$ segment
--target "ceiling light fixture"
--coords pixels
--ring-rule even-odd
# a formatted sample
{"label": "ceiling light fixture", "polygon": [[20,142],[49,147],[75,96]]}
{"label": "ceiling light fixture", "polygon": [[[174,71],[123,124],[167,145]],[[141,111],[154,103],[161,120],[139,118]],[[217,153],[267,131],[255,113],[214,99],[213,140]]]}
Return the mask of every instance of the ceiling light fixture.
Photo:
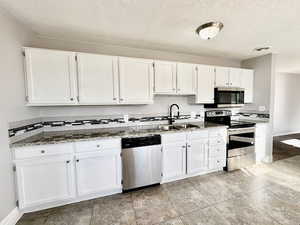
{"label": "ceiling light fixture", "polygon": [[209,40],[213,38],[221,31],[224,26],[223,23],[219,22],[208,22],[210,23],[206,23],[200,26],[196,29],[196,33],[203,39],[205,40]]}
{"label": "ceiling light fixture", "polygon": [[257,52],[264,51],[271,49],[271,46],[268,46],[264,47],[259,47],[254,49],[254,51],[259,51]]}

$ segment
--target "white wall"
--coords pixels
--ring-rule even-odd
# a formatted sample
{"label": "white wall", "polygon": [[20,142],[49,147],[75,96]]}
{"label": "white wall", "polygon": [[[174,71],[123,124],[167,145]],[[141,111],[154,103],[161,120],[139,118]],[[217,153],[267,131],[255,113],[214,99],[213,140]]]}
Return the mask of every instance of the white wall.
{"label": "white wall", "polygon": [[300,97],[300,74],[278,73],[276,74],[275,97],[274,120],[274,124],[273,135],[281,135],[291,133],[300,133],[300,104],[298,104]]}
{"label": "white wall", "polygon": [[28,40],[32,38],[32,33],[28,31],[24,30],[23,26],[19,25],[11,18],[2,11],[0,11],[0,27],[1,31],[0,40],[0,60],[1,64],[0,69],[0,74],[1,78],[0,85],[1,106],[0,113],[0,221],[4,218],[16,207],[15,202],[14,185],[12,168],[11,153],[8,141],[8,122],[18,120],[26,119],[38,116],[39,112],[38,109],[28,108],[25,107],[24,95],[24,85],[22,61],[21,47],[28,44]]}
{"label": "white wall", "polygon": [[272,56],[273,55],[269,54],[268,55],[257,57],[250,59],[242,61],[242,67],[245,68],[254,69],[254,89],[253,91],[254,95],[254,99],[253,104],[246,105],[246,108],[255,110],[259,110],[259,106],[263,106],[266,108],[266,112],[270,110],[271,102],[271,87],[272,81],[271,83],[272,65]]}
{"label": "white wall", "polygon": [[121,116],[125,114],[134,115],[142,114],[143,115],[153,115],[158,114],[167,115],[168,113],[169,106],[174,103],[179,104],[181,114],[188,114],[192,111],[197,112],[203,111],[203,105],[196,105],[188,104],[188,97],[184,96],[156,96],[154,99],[154,104],[148,105],[143,105],[105,106],[77,106],[55,107],[43,107],[41,110],[41,117],[64,116],[91,116],[108,115]]}
{"label": "white wall", "polygon": [[272,136],[274,116],[274,102],[275,96],[274,98],[275,89],[276,59],[276,55],[272,54],[262,56],[242,61],[241,64],[243,68],[254,69],[254,100],[253,104],[247,105],[245,108],[247,109],[258,110],[260,106],[265,106],[266,110],[269,111],[270,116],[268,129],[267,132],[267,141],[266,146],[267,144],[265,155],[263,161],[268,162],[272,162],[273,142],[273,136]]}
{"label": "white wall", "polygon": [[[123,56],[136,57],[155,59],[177,61],[225,66],[240,67],[240,62],[241,61],[215,57],[209,57],[197,55],[182,54],[178,53],[154,50],[111,45],[72,41],[66,41],[42,37],[37,37],[31,44],[31,46],[36,47],[85,52],[98,53]],[[156,114],[154,113],[165,114],[168,112],[168,106],[173,103],[178,103],[181,107],[182,112],[198,111],[202,109],[202,106],[190,105],[189,106],[187,97],[161,96],[157,96],[153,105],[137,106],[104,106],[56,107],[46,107],[41,109],[41,116],[65,116],[70,115],[74,116],[95,115],[107,115],[112,114],[116,115],[129,114]]]}

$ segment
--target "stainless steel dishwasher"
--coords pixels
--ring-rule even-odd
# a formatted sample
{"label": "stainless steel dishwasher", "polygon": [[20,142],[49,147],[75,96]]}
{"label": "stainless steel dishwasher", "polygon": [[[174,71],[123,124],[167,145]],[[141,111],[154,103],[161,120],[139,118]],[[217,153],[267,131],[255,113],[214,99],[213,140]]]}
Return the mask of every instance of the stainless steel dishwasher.
{"label": "stainless steel dishwasher", "polygon": [[124,138],[122,140],[122,156],[123,190],[126,191],[128,190],[160,183],[161,181],[162,158],[161,137],[160,135],[151,135],[151,136]]}

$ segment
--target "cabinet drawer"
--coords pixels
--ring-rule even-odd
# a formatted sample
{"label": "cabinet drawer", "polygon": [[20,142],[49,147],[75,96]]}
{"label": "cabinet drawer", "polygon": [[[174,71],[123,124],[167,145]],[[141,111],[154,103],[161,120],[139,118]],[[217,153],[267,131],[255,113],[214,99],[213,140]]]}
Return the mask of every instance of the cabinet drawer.
{"label": "cabinet drawer", "polygon": [[209,135],[209,132],[206,130],[202,130],[204,131],[195,131],[191,132],[189,136],[188,135],[189,139],[193,140],[198,139],[196,140],[205,138],[207,139]]}
{"label": "cabinet drawer", "polygon": [[166,144],[177,142],[186,142],[186,133],[173,133],[169,134],[163,134],[161,135],[162,139],[162,143],[165,145]]}
{"label": "cabinet drawer", "polygon": [[89,141],[79,142],[75,143],[75,151],[78,152],[87,152],[100,151],[104,149],[108,149],[112,148],[121,149],[121,139],[104,139],[106,140]]}
{"label": "cabinet drawer", "polygon": [[212,158],[218,157],[221,158],[223,157],[224,159],[226,156],[226,146],[224,145],[214,145],[216,146],[211,146],[209,149],[209,157]]}
{"label": "cabinet drawer", "polygon": [[211,129],[209,132],[209,137],[217,137],[226,138],[227,134],[227,130],[225,129]]}
{"label": "cabinet drawer", "polygon": [[211,170],[221,168],[226,166],[226,158],[224,157],[216,157],[214,158],[210,158],[209,161],[209,169]]}
{"label": "cabinet drawer", "polygon": [[96,152],[85,152],[77,153],[75,156],[76,160],[81,159],[97,157],[113,156],[117,156],[120,157],[121,149],[113,148],[105,148],[107,149],[102,149]]}
{"label": "cabinet drawer", "polygon": [[61,154],[69,154],[73,153],[73,144],[71,143],[67,143],[69,144],[58,144],[46,145],[34,146],[17,148],[13,151],[15,151],[15,159],[23,159],[28,158],[45,156]]}
{"label": "cabinet drawer", "polygon": [[214,138],[210,138],[209,140],[209,144],[210,146],[221,145],[226,146],[226,140],[225,142],[224,138],[220,137],[216,137]]}

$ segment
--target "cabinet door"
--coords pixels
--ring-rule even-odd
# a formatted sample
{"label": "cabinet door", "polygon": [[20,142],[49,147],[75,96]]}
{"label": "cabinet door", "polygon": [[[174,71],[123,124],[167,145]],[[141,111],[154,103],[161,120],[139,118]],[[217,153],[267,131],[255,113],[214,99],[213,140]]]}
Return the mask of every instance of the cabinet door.
{"label": "cabinet door", "polygon": [[241,87],[241,82],[242,70],[238,68],[230,68],[229,77],[229,86],[232,87]]}
{"label": "cabinet door", "polygon": [[76,68],[75,53],[71,52],[30,48],[26,48],[25,51],[26,77],[27,83],[28,105],[68,105],[76,103]]}
{"label": "cabinet door", "polygon": [[267,155],[267,142],[268,124],[266,123],[258,123],[256,124],[255,137],[255,147],[256,161],[259,162],[263,162]]}
{"label": "cabinet door", "polygon": [[201,65],[198,65],[197,70],[197,80],[196,103],[214,103],[214,84],[215,78],[214,67]]}
{"label": "cabinet door", "polygon": [[117,57],[111,56],[91,54],[79,53],[77,54],[78,62],[78,80],[79,100],[80,104],[96,104],[100,105],[104,104],[114,104],[118,103],[118,82]]}
{"label": "cabinet door", "polygon": [[153,104],[153,60],[139,59],[133,58],[119,57],[119,67],[120,89],[120,103],[125,104]]}
{"label": "cabinet door", "polygon": [[185,174],[186,172],[186,143],[184,142],[181,143],[179,142],[175,143],[170,143],[166,145],[163,146],[163,180],[169,180],[179,178]]}
{"label": "cabinet door", "polygon": [[245,89],[245,94],[244,99],[245,103],[252,103],[253,101],[253,89],[254,75],[254,71],[252,70],[248,70],[244,69],[242,70],[241,83],[241,87]]}
{"label": "cabinet door", "polygon": [[229,85],[229,68],[223,67],[216,67],[215,70],[215,86],[218,87],[228,87]]}
{"label": "cabinet door", "polygon": [[115,191],[121,188],[121,166],[120,149],[106,149],[101,151],[103,152],[81,154],[76,156],[76,165],[77,185],[78,195],[83,196],[91,194],[97,194],[104,195]]}
{"label": "cabinet door", "polygon": [[71,199],[75,197],[74,168],[74,164],[71,156],[57,157],[51,157],[21,161],[16,163],[16,169],[18,190],[19,202],[21,209],[34,207],[42,205]]}
{"label": "cabinet door", "polygon": [[162,61],[155,61],[154,64],[154,90],[155,94],[175,94],[176,92],[176,63],[172,62]]}
{"label": "cabinet door", "polygon": [[206,138],[202,138],[200,139],[194,140],[190,140],[187,147],[187,173],[189,174],[193,174],[206,171],[208,168],[208,139]]}
{"label": "cabinet door", "polygon": [[177,93],[183,95],[191,95],[195,94],[195,87],[196,81],[195,83],[196,77],[196,65],[192,64],[182,63],[177,63]]}

